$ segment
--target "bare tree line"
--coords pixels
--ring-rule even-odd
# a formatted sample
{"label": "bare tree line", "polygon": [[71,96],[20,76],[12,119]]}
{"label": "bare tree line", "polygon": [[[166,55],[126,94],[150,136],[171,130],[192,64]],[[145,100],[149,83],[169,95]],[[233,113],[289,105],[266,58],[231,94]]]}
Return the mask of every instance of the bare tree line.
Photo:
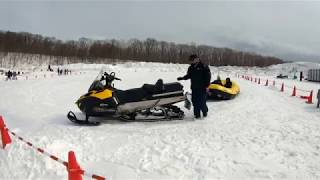
{"label": "bare tree line", "polygon": [[79,62],[88,63],[93,63],[100,59],[123,60],[170,63],[188,63],[188,56],[193,53],[195,53],[199,55],[201,59],[210,65],[219,66],[231,65],[238,66],[261,66],[259,67],[282,63],[284,62],[279,58],[263,56],[252,53],[238,51],[227,48],[218,48],[206,45],[184,44],[178,44],[171,42],[161,41],[151,38],[144,40],[132,39],[128,41],[120,41],[115,39],[109,40],[92,40],[85,38],[81,38],[76,41],[72,40],[68,41],[64,41],[51,37],[44,37],[40,35],[23,32],[0,31],[0,52],[6,53],[9,52],[37,54],[64,58],[67,57],[69,63],[75,63]]}

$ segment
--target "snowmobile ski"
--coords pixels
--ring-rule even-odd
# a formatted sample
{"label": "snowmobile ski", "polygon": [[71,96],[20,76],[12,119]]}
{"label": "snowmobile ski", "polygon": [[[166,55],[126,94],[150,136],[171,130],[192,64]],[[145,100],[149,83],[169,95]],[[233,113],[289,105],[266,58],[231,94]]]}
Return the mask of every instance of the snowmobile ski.
{"label": "snowmobile ski", "polygon": [[89,118],[87,115],[85,120],[79,120],[76,116],[72,111],[69,111],[68,115],[67,113],[67,117],[71,122],[81,125],[95,126],[100,125],[100,122],[94,121],[89,121],[88,118]]}
{"label": "snowmobile ski", "polygon": [[163,117],[159,118],[153,117],[155,118],[151,118],[149,117],[145,119],[139,118],[133,120],[131,119],[127,119],[126,117],[122,116],[121,115],[120,120],[128,122],[154,122],[167,121],[182,120],[183,118],[178,117],[174,118],[170,118],[170,119]]}

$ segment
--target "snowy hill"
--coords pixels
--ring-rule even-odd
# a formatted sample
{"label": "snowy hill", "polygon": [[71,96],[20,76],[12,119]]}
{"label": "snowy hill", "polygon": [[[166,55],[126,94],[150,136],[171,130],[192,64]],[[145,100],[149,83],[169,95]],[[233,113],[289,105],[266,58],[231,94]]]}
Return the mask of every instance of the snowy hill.
{"label": "snowy hill", "polygon": [[[86,170],[113,180],[122,179],[255,179],[320,179],[320,110],[296,97],[291,97],[291,90],[287,89],[282,94],[279,90],[279,86],[264,86],[236,77],[244,74],[285,83],[290,87],[295,85],[301,89],[318,91],[319,83],[303,82],[296,80],[278,80],[274,77],[280,73],[290,73],[293,67],[302,72],[317,65],[308,63],[294,63],[272,66],[265,68],[249,67],[210,67],[214,78],[219,74],[221,78],[230,77],[239,83],[242,92],[234,99],[227,101],[208,101],[209,113],[208,118],[194,121],[192,112],[183,108],[183,103],[178,104],[185,112],[186,116],[184,120],[151,123],[143,122],[136,122],[128,123],[115,120],[106,120],[98,127],[89,127],[77,126],[67,120],[66,113],[70,110],[79,112],[74,103],[80,95],[84,94],[102,67],[115,72],[122,80],[115,83],[116,88],[125,89],[140,87],[144,83],[155,83],[158,78],[162,78],[166,82],[175,82],[177,77],[185,74],[189,65],[178,64],[142,63],[125,63],[116,65],[92,64],[73,64],[58,67],[73,70],[73,74],[66,76],[57,76],[55,72],[50,72],[30,69],[16,81],[4,81],[4,76],[0,82],[0,114],[5,118],[8,128],[36,145],[65,160],[67,159],[67,152],[71,150],[75,151],[80,165]],[[67,174],[64,166],[38,153],[14,137],[13,143],[4,150],[0,150],[0,179],[67,179]],[[190,91],[190,81],[182,81],[185,91]],[[25,81],[27,74],[30,78]]]}

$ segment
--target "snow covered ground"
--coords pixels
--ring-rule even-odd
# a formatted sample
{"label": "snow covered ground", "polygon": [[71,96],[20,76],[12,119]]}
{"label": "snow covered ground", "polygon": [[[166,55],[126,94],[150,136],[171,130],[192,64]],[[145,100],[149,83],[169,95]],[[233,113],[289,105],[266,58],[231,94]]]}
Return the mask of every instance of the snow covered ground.
{"label": "snow covered ground", "polygon": [[[42,74],[36,78],[30,78],[26,81],[24,75],[17,81],[8,81],[0,80],[0,114],[4,117],[9,128],[35,145],[67,161],[67,153],[71,150],[75,151],[79,163],[87,171],[113,179],[252,179],[320,179],[320,110],[298,98],[291,97],[289,91],[284,93],[279,92],[279,87],[267,87],[241,79],[236,79],[236,74],[244,74],[271,79],[280,72],[291,70],[290,65],[279,65],[267,68],[218,67],[211,67],[214,79],[218,74],[223,78],[230,76],[240,84],[241,92],[235,99],[228,101],[211,101],[207,103],[209,107],[209,115],[205,119],[194,121],[192,112],[183,108],[183,103],[177,104],[185,110],[186,116],[184,120],[165,122],[123,122],[115,120],[109,120],[96,127],[89,127],[77,126],[67,120],[66,113],[70,110],[79,111],[74,103],[79,96],[85,93],[102,66],[106,66],[109,71],[114,71],[122,80],[115,83],[116,87],[124,89],[139,87],[144,83],[155,83],[158,78],[162,78],[166,82],[176,81],[176,77],[184,75],[187,69],[187,65],[147,63],[127,63],[117,65],[89,65],[77,64],[65,66],[76,73],[70,76],[58,76],[44,72],[30,72],[29,75]],[[15,138],[13,143],[4,150],[0,150],[0,179],[67,179],[67,174],[64,166],[38,153]],[[295,85],[302,89],[317,91],[320,83],[302,82],[294,80],[284,80],[288,86]],[[184,81],[185,90],[189,91],[190,81]],[[294,64],[299,68],[302,64]],[[76,72],[86,72],[81,74]],[[46,74],[46,78],[41,77]]]}

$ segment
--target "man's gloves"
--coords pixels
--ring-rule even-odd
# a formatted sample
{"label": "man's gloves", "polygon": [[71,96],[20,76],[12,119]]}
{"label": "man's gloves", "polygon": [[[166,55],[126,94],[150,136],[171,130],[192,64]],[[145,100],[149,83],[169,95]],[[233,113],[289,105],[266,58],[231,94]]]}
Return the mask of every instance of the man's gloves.
{"label": "man's gloves", "polygon": [[211,93],[209,88],[210,87],[206,88],[206,91],[209,96],[211,96]]}
{"label": "man's gloves", "polygon": [[177,79],[178,81],[183,80],[183,77],[178,77]]}

